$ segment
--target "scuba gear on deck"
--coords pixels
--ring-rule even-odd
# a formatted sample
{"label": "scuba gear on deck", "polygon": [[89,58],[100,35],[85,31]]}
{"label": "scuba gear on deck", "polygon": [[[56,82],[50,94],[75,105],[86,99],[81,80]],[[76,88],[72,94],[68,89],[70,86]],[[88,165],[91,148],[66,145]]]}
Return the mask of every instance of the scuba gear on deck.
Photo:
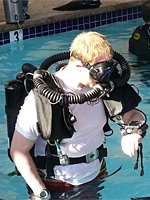
{"label": "scuba gear on deck", "polygon": [[55,10],[65,11],[78,10],[85,9],[94,8],[98,8],[102,3],[98,0],[72,0],[72,1],[64,5],[54,8],[52,9]]}

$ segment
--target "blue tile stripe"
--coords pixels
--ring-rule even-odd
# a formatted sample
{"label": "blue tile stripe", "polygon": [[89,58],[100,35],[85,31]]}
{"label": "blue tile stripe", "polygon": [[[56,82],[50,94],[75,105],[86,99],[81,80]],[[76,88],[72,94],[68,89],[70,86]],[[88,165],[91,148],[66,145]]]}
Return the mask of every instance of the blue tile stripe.
{"label": "blue tile stripe", "polygon": [[[65,32],[73,30],[85,30],[108,24],[109,24],[121,21],[126,21],[139,18],[141,17],[141,7],[139,6],[137,7],[127,8],[125,9],[114,11],[106,13],[98,14],[92,16],[84,17],[79,18],[71,20],[58,22],[45,25],[38,26],[29,28],[23,29],[23,40],[35,37],[39,37],[49,35]],[[4,45],[5,44],[10,43],[9,32],[4,32],[6,33],[0,33],[0,45]]]}

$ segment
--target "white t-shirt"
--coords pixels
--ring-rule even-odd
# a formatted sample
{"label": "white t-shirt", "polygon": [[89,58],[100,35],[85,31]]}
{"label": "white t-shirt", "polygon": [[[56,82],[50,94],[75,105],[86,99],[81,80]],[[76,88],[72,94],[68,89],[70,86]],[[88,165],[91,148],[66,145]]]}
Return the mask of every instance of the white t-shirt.
{"label": "white t-shirt", "polygon": [[[93,105],[86,102],[83,104],[70,104],[70,108],[77,121],[73,124],[76,131],[71,138],[63,139],[60,144],[61,149],[63,153],[68,155],[68,157],[80,157],[86,155],[97,148],[103,143],[104,139],[104,133],[103,128],[106,122],[106,119],[103,102],[100,98],[97,102],[93,102]],[[35,103],[34,95],[32,91],[27,96],[18,116],[16,126],[16,130],[22,134],[25,137],[32,140],[36,140],[35,149],[35,156],[45,156],[45,151],[46,141],[41,138],[37,130],[36,124],[37,122],[37,117]],[[55,179],[64,181],[74,185],[79,185],[90,181],[95,178],[98,174],[100,170],[101,166],[99,159],[97,159],[90,163],[83,163],[64,166],[59,165],[54,167]],[[71,92],[77,94],[86,92],[92,89],[88,87],[84,87],[80,89],[75,89],[71,87],[68,83],[62,81],[63,75],[62,70],[59,70],[55,75],[60,78],[61,83],[65,92]]]}

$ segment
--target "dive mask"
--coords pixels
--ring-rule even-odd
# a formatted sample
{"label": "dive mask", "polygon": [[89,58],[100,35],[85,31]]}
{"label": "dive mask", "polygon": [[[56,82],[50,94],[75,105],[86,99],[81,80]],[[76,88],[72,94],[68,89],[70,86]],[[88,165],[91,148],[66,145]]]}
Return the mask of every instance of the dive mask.
{"label": "dive mask", "polygon": [[116,69],[117,63],[118,62],[116,62],[112,59],[107,61],[97,63],[93,65],[91,65],[90,72],[90,74],[93,79],[99,81],[97,82],[102,82],[109,81],[111,73]]}
{"label": "dive mask", "polygon": [[91,65],[88,63],[79,58],[78,56],[73,53],[71,53],[71,57],[72,55],[75,59],[80,60],[83,65],[88,69],[89,69],[91,77],[95,80],[99,82],[100,84],[100,82],[104,82],[109,81],[110,76],[113,71],[115,70],[118,63],[115,60],[111,59],[107,61],[100,62],[93,65]]}

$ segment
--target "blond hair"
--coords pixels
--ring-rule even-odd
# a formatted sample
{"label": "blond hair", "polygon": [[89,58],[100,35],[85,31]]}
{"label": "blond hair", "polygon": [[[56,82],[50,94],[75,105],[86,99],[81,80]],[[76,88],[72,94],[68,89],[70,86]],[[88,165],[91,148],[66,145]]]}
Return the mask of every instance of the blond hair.
{"label": "blond hair", "polygon": [[[107,40],[106,40],[105,36],[97,32],[93,32],[89,31],[90,32],[83,32],[77,35],[75,39],[73,41],[71,45],[71,49],[70,50],[81,59],[85,61],[86,62],[90,63],[97,58],[102,56],[107,58],[108,57],[113,57],[113,50],[111,46]],[[74,58],[72,57],[71,56],[70,61],[74,61]]]}

